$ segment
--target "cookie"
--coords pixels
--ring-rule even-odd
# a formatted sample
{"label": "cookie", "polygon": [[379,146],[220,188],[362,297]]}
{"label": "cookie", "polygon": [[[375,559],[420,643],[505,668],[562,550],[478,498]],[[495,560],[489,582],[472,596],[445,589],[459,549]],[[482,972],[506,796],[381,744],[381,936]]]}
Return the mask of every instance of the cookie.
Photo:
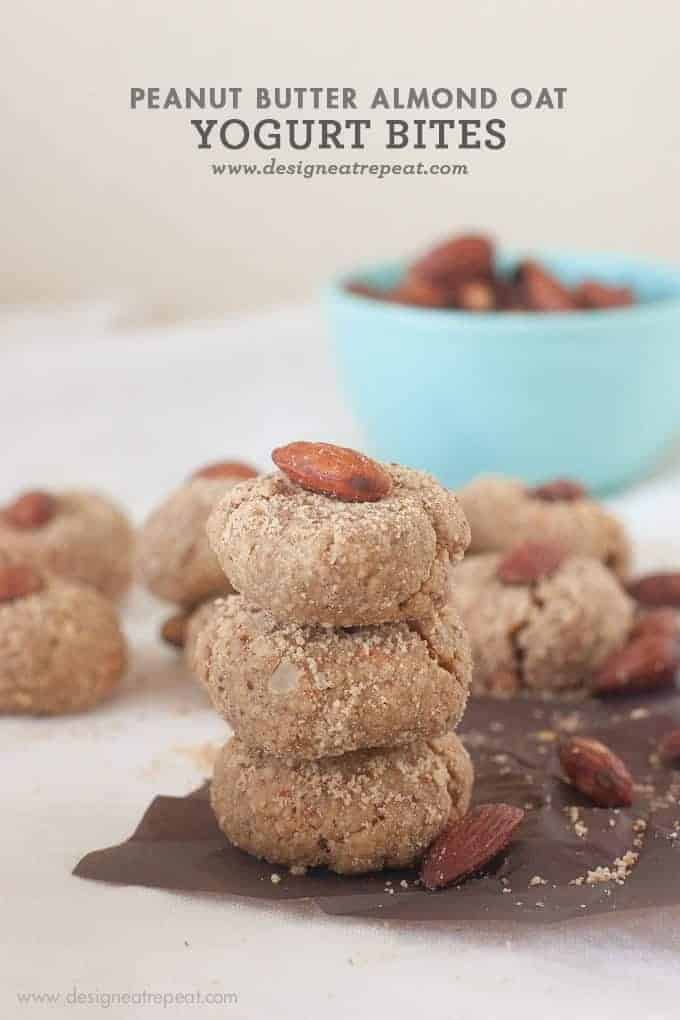
{"label": "cookie", "polygon": [[0,712],[42,715],[75,712],[90,708],[112,693],[119,683],[125,668],[126,653],[124,640],[113,604],[91,587],[72,583],[38,571],[31,566],[18,564],[13,566],[0,565]]}
{"label": "cookie", "polygon": [[244,477],[245,470],[251,476],[256,474],[255,470],[233,464],[231,474],[210,473],[216,469],[211,466],[193,477],[174,492],[152,513],[140,530],[138,537],[135,573],[140,582],[159,598],[186,607],[191,607],[208,598],[229,593],[232,589],[209,544],[205,529],[207,520],[215,504]]}
{"label": "cookie", "polygon": [[534,583],[504,583],[497,574],[505,558],[498,554],[485,554],[465,560],[451,572],[451,597],[469,634],[473,651],[473,691],[511,696],[523,689],[548,691],[587,690],[593,682],[596,671],[609,653],[623,643],[633,621],[633,604],[612,572],[595,559],[581,556],[567,556],[552,574]]}
{"label": "cookie", "polygon": [[32,563],[37,567],[72,581],[89,584],[110,598],[118,598],[125,592],[131,582],[134,536],[130,523],[120,508],[106,497],[91,491],[71,490],[59,492],[35,491],[24,493],[0,511],[0,550],[6,551],[13,559]]}
{"label": "cookie", "polygon": [[[563,482],[564,492],[560,499],[560,490],[556,483],[532,489],[517,480],[494,476],[481,476],[460,490],[458,496],[468,519],[472,534],[469,552],[473,554],[504,551],[524,540],[558,541],[567,552],[599,559],[623,578],[629,569],[631,554],[630,543],[621,523],[599,504],[589,499],[575,487],[571,493]],[[554,497],[546,498],[552,487]],[[537,492],[546,493],[542,498]]]}
{"label": "cookie", "polygon": [[428,617],[445,601],[449,565],[461,560],[469,541],[469,527],[456,497],[427,474],[393,465],[382,465],[393,482],[390,493],[374,502],[348,502],[305,489],[279,473],[243,482],[218,504],[208,520],[208,534],[213,548],[232,585],[254,605],[267,609],[281,621],[343,627]]}
{"label": "cookie", "polygon": [[420,622],[398,622],[340,630],[308,625],[278,623],[271,613],[248,604],[241,596],[234,596],[208,607],[192,627],[200,628],[189,652],[195,672],[206,685],[215,709],[226,719],[243,742],[271,754],[311,759],[366,748],[383,747],[441,735],[460,721],[467,701],[472,666],[469,642],[452,607],[444,607],[441,613]]}
{"label": "cookie", "polygon": [[421,741],[388,750],[358,751],[339,757],[305,761],[277,758],[251,748],[236,737],[229,741],[218,755],[211,788],[211,802],[220,828],[234,845],[271,863],[296,867],[324,866],[340,873],[359,873],[386,868],[406,867],[414,864],[449,820],[461,817],[468,809],[473,777],[472,763],[459,739],[453,733],[427,742]]}

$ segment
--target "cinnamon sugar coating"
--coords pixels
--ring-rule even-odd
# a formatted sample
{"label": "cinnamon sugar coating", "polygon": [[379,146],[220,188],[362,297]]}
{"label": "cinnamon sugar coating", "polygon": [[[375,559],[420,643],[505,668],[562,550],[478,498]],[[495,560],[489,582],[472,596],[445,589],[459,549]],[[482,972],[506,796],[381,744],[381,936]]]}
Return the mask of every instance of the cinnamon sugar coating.
{"label": "cinnamon sugar coating", "polygon": [[171,494],[147,519],[138,535],[135,573],[142,584],[158,597],[182,606],[191,607],[204,600],[233,591],[211,548],[205,530],[207,520],[214,506],[237,482],[238,478],[212,478],[199,476],[191,479]]}
{"label": "cinnamon sugar coating", "polygon": [[119,683],[125,668],[126,654],[125,644],[113,603],[92,588],[44,575],[45,586],[41,591],[0,605],[0,713],[57,714],[80,711],[90,708],[112,693]]}
{"label": "cinnamon sugar coating", "polygon": [[427,617],[444,603],[449,565],[461,560],[469,541],[469,527],[456,497],[427,474],[393,465],[384,465],[394,484],[390,495],[374,503],[347,503],[300,488],[280,473],[242,482],[216,506],[206,526],[212,546],[232,585],[253,604],[269,610],[282,621],[344,627]]}
{"label": "cinnamon sugar coating", "polygon": [[[588,690],[597,669],[611,651],[624,643],[633,621],[634,605],[613,573],[595,559],[581,556],[568,557],[552,576],[531,585],[505,585],[495,576],[502,555],[486,554],[467,559],[451,572],[451,600],[460,613],[472,643],[473,655],[473,690],[479,693],[512,694],[524,688],[543,691]],[[515,676],[515,684],[510,683],[509,676]]]}
{"label": "cinnamon sugar coating", "polygon": [[54,514],[48,522],[35,529],[17,529],[0,516],[0,549],[5,551],[16,561],[26,562],[69,580],[91,585],[109,598],[117,598],[125,592],[131,582],[134,539],[132,527],[122,510],[108,498],[94,492],[78,490],[51,493],[56,501]]}
{"label": "cinnamon sugar coating", "polygon": [[631,558],[630,542],[621,523],[598,503],[586,498],[551,502],[532,497],[524,484],[518,480],[496,476],[481,476],[460,490],[458,495],[470,525],[472,536],[469,550],[472,554],[507,550],[525,540],[557,542],[568,552],[599,559],[623,578],[628,572]]}
{"label": "cinnamon sugar coating", "polygon": [[421,741],[388,750],[358,751],[338,757],[306,762],[274,757],[251,748],[236,737],[229,741],[218,755],[211,788],[211,800],[218,823],[233,845],[276,864],[301,867],[324,866],[340,873],[360,873],[383,868],[398,868],[413,865],[449,820],[461,817],[469,806],[473,777],[472,764],[461,742],[453,733],[427,742]]}
{"label": "cinnamon sugar coating", "polygon": [[206,686],[215,708],[245,743],[271,754],[309,759],[342,754],[353,750],[410,743],[416,739],[439,736],[459,722],[467,700],[472,668],[469,641],[452,606],[423,621],[397,622],[342,630],[279,622],[269,612],[250,605],[239,595],[214,603],[204,611],[198,635],[190,637],[192,666]]}

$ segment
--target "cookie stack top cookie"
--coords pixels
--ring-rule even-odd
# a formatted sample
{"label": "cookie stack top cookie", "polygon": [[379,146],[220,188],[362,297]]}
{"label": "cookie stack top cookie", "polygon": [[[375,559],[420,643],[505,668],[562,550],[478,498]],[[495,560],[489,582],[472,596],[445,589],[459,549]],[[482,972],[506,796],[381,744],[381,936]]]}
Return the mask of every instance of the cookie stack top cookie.
{"label": "cookie stack top cookie", "polygon": [[220,563],[235,589],[253,603],[282,621],[336,627],[349,627],[428,617],[446,602],[449,567],[462,559],[470,540],[469,526],[457,498],[427,474],[393,465],[379,465],[350,450],[339,465],[335,453],[339,448],[317,443],[296,443],[273,453],[285,470],[291,461],[301,465],[289,472],[259,477],[236,486],[214,509],[207,523],[208,536]]}

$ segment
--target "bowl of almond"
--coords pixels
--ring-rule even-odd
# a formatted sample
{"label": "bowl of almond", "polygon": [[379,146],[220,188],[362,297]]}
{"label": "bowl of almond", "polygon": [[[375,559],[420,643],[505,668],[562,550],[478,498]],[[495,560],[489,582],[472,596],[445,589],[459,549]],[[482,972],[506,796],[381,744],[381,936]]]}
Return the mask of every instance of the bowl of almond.
{"label": "bowl of almond", "polygon": [[498,472],[536,482],[558,471],[578,477],[598,492],[614,491],[650,470],[680,429],[680,268],[622,256],[549,252],[525,254],[499,252],[489,238],[468,233],[445,241],[414,259],[378,265],[342,277],[328,291],[326,301],[334,333],[341,377],[373,453],[382,459],[413,463],[454,487],[478,473]]}

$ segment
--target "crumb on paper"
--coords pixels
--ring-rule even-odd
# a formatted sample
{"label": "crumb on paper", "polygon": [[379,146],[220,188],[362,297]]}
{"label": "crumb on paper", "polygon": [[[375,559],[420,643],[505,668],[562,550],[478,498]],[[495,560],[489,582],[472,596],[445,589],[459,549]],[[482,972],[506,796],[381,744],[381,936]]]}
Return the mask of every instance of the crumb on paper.
{"label": "crumb on paper", "polygon": [[273,884],[277,885],[281,882],[281,878],[280,874],[273,872],[270,876],[270,880]]}
{"label": "crumb on paper", "polygon": [[543,886],[548,884],[546,879],[539,875],[534,875],[529,882],[529,887]]}
{"label": "crumb on paper", "polygon": [[639,707],[631,710],[629,718],[634,721],[648,718],[650,715],[649,709],[643,707]]}

